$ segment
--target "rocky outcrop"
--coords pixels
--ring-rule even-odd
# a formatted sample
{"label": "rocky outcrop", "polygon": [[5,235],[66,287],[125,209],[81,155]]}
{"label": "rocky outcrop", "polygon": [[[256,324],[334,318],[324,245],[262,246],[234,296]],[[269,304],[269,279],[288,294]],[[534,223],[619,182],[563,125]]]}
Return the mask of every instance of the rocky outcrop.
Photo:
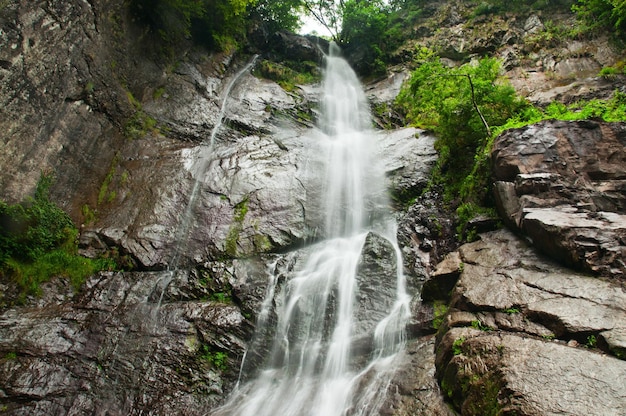
{"label": "rocky outcrop", "polygon": [[115,25],[105,24],[109,18],[119,17],[122,2],[109,2],[106,11],[100,9],[99,4],[91,2],[37,1],[9,1],[2,4],[0,12],[0,128],[2,132],[0,143],[0,198],[11,201],[19,201],[31,193],[42,171],[55,173],[57,180],[52,190],[52,197],[76,217],[81,205],[93,194],[94,183],[99,183],[106,174],[111,160],[120,141],[119,126],[133,111],[116,79],[117,68],[112,68],[112,63],[117,61],[114,48],[107,45],[107,41],[114,38]]}
{"label": "rocky outcrop", "polygon": [[474,3],[460,0],[444,1],[424,1],[422,7],[422,15],[414,25],[414,37],[393,53],[398,61],[409,62],[417,50],[416,46],[425,46],[435,51],[452,66],[487,56],[497,57],[501,61],[506,77],[519,94],[535,104],[543,107],[554,101],[570,104],[576,101],[610,97],[616,89],[621,89],[624,83],[624,76],[602,77],[597,75],[603,67],[618,65],[622,53],[613,44],[606,34],[598,34],[592,39],[581,40],[568,35],[566,29],[577,26],[575,13],[563,4],[555,3],[509,8],[485,2]]}
{"label": "rocky outcrop", "polygon": [[547,121],[519,129],[509,130],[496,139],[492,151],[497,207],[506,224],[528,236],[539,249],[571,266],[601,275],[624,278],[626,273],[626,126],[622,123]]}
{"label": "rocky outcrop", "polygon": [[[102,273],[92,277],[80,294],[73,294],[72,289],[57,281],[48,284],[38,305],[5,311],[0,317],[0,371],[2,404],[4,411],[14,415],[109,414],[139,414],[145,411],[151,414],[200,414],[222,400],[224,394],[236,380],[240,360],[253,325],[228,298],[215,296],[217,290],[225,290],[232,268],[220,272],[215,270],[143,273]],[[213,285],[220,281],[221,289]]]}
{"label": "rocky outcrop", "polygon": [[439,276],[459,275],[451,297],[451,301],[438,335],[436,368],[437,376],[446,395],[461,414],[478,415],[506,412],[522,415],[561,414],[619,415],[626,406],[625,383],[622,376],[626,369],[625,354],[626,338],[626,295],[619,284],[584,275],[562,267],[537,254],[531,246],[508,231],[502,230],[481,235],[480,241],[464,245],[441,266]]}

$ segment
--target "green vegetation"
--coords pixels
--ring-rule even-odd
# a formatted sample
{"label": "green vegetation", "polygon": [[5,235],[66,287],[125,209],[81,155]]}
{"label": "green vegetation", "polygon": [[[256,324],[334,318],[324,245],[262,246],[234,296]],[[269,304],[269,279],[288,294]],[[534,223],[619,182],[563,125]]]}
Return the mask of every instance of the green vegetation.
{"label": "green vegetation", "polygon": [[585,344],[587,348],[595,348],[597,345],[597,340],[596,336],[592,334],[593,335],[589,335],[587,338],[586,344]]}
{"label": "green vegetation", "polygon": [[471,322],[471,327],[479,330],[489,332],[487,331],[492,331],[495,329],[491,327],[482,323],[482,322],[478,320],[474,320],[472,321]]}
{"label": "green vegetation", "polygon": [[250,13],[251,20],[263,26],[268,33],[274,33],[280,30],[288,30],[295,31],[300,25],[300,21],[297,12],[301,7],[301,0],[295,0],[273,1],[256,1]]}
{"label": "green vegetation", "polygon": [[474,214],[476,210],[475,206],[484,206],[489,189],[487,160],[481,157],[494,126],[504,125],[510,118],[524,111],[530,106],[516,94],[514,89],[500,78],[500,66],[497,60],[492,58],[483,58],[477,62],[452,68],[444,66],[439,57],[425,47],[418,51],[417,62],[418,67],[414,70],[408,83],[398,96],[397,103],[404,112],[409,122],[421,128],[433,131],[438,137],[436,147],[440,155],[435,173],[435,183],[445,184],[446,198],[449,201],[460,196],[462,201],[469,205],[463,206],[463,211]]}
{"label": "green vegetation", "polygon": [[[460,235],[467,222],[478,214],[494,215],[490,176],[491,169],[489,156],[494,139],[506,129],[517,128],[547,119],[578,120],[593,118],[608,121],[626,121],[626,94],[617,90],[609,100],[593,100],[566,105],[555,102],[543,109],[531,105],[516,94],[513,88],[500,77],[500,65],[496,59],[486,58],[456,67],[446,67],[435,53],[423,47],[418,51],[415,69],[409,81],[398,96],[396,103],[411,124],[434,132],[438,138],[435,144],[439,157],[433,176],[432,185],[442,185],[444,190],[444,201],[452,205],[457,211],[459,222],[457,229]],[[467,234],[466,239],[471,240],[473,236]]]}
{"label": "green vegetation", "polygon": [[483,0],[478,3],[473,12],[473,16],[477,16],[497,14],[509,12],[513,12],[520,13],[525,12],[551,9],[566,8],[570,7],[573,2],[572,0],[520,0],[513,2],[505,0]]}
{"label": "green vegetation", "polygon": [[276,0],[265,1],[247,0],[130,0],[130,8],[134,16],[145,23],[153,32],[158,34],[166,45],[165,51],[171,51],[184,40],[191,39],[198,44],[202,44],[214,50],[226,51],[236,49],[245,39],[248,29],[262,27],[269,34],[281,29],[293,30],[299,26],[298,12],[302,6],[301,0],[280,1]]}
{"label": "green vegetation", "polygon": [[463,351],[462,348],[463,343],[464,345],[465,339],[466,338],[462,337],[457,339],[453,342],[452,349],[454,356],[462,354]]}
{"label": "green vegetation", "polygon": [[227,363],[228,357],[227,353],[220,351],[216,351],[207,345],[203,345],[201,350],[201,354],[200,358],[209,363],[213,367],[217,369],[222,372],[226,371],[228,367]]}
{"label": "green vegetation", "polygon": [[285,90],[289,92],[294,91],[297,85],[310,84],[319,81],[321,77],[318,64],[306,61],[302,62],[287,61],[280,63],[273,62],[268,60],[262,60],[256,67],[254,73],[258,76],[275,81]]}
{"label": "green vegetation", "polygon": [[441,301],[435,301],[433,305],[434,315],[432,325],[433,329],[438,330],[441,326],[448,311],[449,307],[445,302]]}
{"label": "green vegetation", "polygon": [[130,91],[126,91],[127,97],[130,103],[135,109],[135,113],[129,118],[124,126],[124,131],[127,138],[131,139],[140,139],[150,132],[155,134],[159,133],[156,119],[150,116],[144,111],[140,102],[134,97]]}
{"label": "green vegetation", "polygon": [[386,63],[390,59],[389,53],[399,47],[402,41],[402,34],[398,20],[394,22],[392,10],[386,3],[379,0],[366,2],[354,0],[344,2],[341,36],[340,40],[350,48],[358,50],[364,58],[365,66],[358,69],[365,74],[377,75],[386,73]]}
{"label": "green vegetation", "polygon": [[626,3],[622,0],[579,0],[572,8],[579,20],[584,26],[586,30],[596,32],[608,30],[617,38],[622,38],[626,33]]}
{"label": "green vegetation", "polygon": [[229,230],[225,243],[225,253],[231,257],[236,257],[237,253],[237,247],[238,243],[239,235],[243,229],[243,222],[248,211],[248,199],[247,197],[236,205],[234,211],[233,222]]}
{"label": "green vegetation", "polygon": [[101,270],[113,269],[117,266],[111,259],[89,259],[78,255],[77,242],[78,231],[67,214],[49,200],[49,189],[52,183],[52,176],[42,174],[36,188],[35,195],[18,204],[10,205],[0,200],[0,277],[12,280],[20,289],[22,300],[25,296],[40,294],[40,285],[54,276],[62,276],[69,279],[74,289],[78,289],[89,275]]}
{"label": "green vegetation", "polygon": [[230,303],[232,302],[232,298],[230,293],[220,292],[216,292],[211,295],[211,300],[216,302],[223,303]]}

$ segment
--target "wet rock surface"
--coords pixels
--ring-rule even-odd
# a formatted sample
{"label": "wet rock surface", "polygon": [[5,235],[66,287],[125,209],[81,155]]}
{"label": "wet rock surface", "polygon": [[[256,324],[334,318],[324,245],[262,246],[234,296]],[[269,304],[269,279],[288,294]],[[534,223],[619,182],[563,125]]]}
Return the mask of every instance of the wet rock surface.
{"label": "wet rock surface", "polygon": [[[11,414],[19,415],[84,414],[200,414],[222,400],[224,394],[236,380],[239,362],[252,327],[235,304],[209,300],[211,292],[197,275],[180,271],[147,273],[101,273],[91,278],[79,294],[66,293],[65,297],[33,307],[25,307],[4,311],[0,317],[0,350],[4,351],[0,364],[0,373],[3,409]],[[204,292],[205,301],[197,293]],[[183,293],[195,293],[191,298]]]}

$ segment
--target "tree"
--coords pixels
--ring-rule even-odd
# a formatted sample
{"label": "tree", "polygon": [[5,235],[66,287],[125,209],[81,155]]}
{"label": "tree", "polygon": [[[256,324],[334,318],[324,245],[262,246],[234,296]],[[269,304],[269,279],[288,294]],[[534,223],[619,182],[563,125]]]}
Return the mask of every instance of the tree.
{"label": "tree", "polygon": [[[444,66],[440,59],[431,51],[425,48],[418,53],[418,67],[412,74],[407,87],[400,93],[397,102],[404,110],[409,121],[417,126],[434,131],[438,138],[436,144],[437,149],[440,154],[438,172],[447,188],[449,196],[458,195],[462,184],[472,172],[477,157],[482,151],[491,135],[491,127],[504,125],[509,119],[523,110],[528,104],[517,96],[513,88],[499,80],[500,65],[496,59],[484,58],[476,62],[452,68]],[[474,197],[481,198],[478,192]]]}
{"label": "tree", "polygon": [[272,33],[282,30],[295,30],[301,25],[300,16],[303,6],[301,0],[270,0],[268,1],[258,1],[251,11],[251,15],[252,19],[257,21],[265,26],[267,32]]}
{"label": "tree", "polygon": [[318,22],[328,29],[331,34],[334,41],[341,44],[340,31],[342,15],[342,11],[344,7],[344,0],[303,0],[302,5],[305,11],[315,18]]}
{"label": "tree", "polygon": [[577,15],[578,19],[585,23],[590,29],[595,30],[605,28],[609,28],[618,36],[623,37],[626,33],[626,0],[578,0],[577,4],[573,5],[572,9]]}
{"label": "tree", "polygon": [[196,40],[216,49],[226,49],[245,36],[247,25],[246,21],[248,8],[254,4],[257,0],[131,0],[130,6],[135,15],[145,22],[167,42],[170,46],[175,45],[187,38],[192,37]]}

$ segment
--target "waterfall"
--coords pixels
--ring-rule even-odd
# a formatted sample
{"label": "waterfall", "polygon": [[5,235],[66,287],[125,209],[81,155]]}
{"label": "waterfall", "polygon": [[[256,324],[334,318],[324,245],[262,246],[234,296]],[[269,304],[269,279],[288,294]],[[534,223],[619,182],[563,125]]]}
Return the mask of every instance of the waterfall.
{"label": "waterfall", "polygon": [[242,76],[252,69],[259,55],[254,55],[250,61],[241,69],[237,72],[229,82],[223,92],[223,98],[217,120],[211,131],[209,138],[204,140],[199,147],[197,156],[195,158],[190,170],[194,178],[194,182],[185,211],[182,216],[175,234],[175,246],[173,256],[168,265],[168,270],[174,271],[178,268],[180,260],[180,254],[187,248],[187,238],[193,217],[193,213],[203,180],[208,167],[213,158],[213,152],[215,143],[215,139],[219,130],[222,126],[227,106],[229,96],[233,88]]}
{"label": "waterfall", "polygon": [[[318,136],[322,152],[325,168],[325,173],[321,175],[326,240],[313,246],[305,263],[290,280],[277,288],[275,277],[270,277],[264,308],[257,322],[257,332],[274,334],[264,364],[248,381],[239,383],[226,404],[211,414],[223,416],[294,416],[377,415],[393,372],[394,359],[403,346],[404,330],[409,315],[409,297],[406,293],[400,251],[397,246],[395,224],[389,214],[382,169],[377,168],[375,146],[367,100],[355,73],[339,54],[338,47],[333,45],[326,59]],[[395,275],[383,276],[395,290],[381,319],[368,327],[369,334],[357,333],[357,309],[365,294],[361,293],[358,271],[366,241],[373,232],[391,248],[389,262],[395,262]],[[266,320],[267,306],[275,304],[276,323]],[[364,339],[370,344],[366,352],[356,350],[355,343]],[[276,325],[270,331],[265,325]]]}

